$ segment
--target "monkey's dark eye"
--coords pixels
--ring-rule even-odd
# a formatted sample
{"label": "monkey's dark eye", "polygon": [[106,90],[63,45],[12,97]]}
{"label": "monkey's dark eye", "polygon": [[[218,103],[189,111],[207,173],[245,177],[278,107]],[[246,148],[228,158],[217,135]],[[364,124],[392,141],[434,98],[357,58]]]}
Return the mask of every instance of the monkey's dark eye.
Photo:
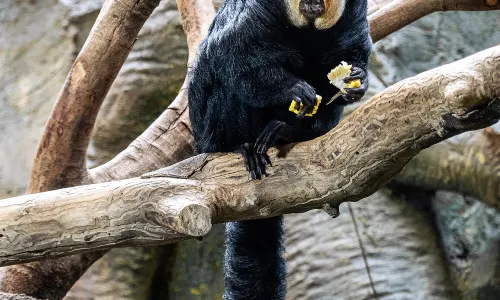
{"label": "monkey's dark eye", "polygon": [[300,0],[299,7],[300,13],[305,17],[310,20],[313,20],[319,17],[324,13],[325,9],[325,5],[324,0]]}

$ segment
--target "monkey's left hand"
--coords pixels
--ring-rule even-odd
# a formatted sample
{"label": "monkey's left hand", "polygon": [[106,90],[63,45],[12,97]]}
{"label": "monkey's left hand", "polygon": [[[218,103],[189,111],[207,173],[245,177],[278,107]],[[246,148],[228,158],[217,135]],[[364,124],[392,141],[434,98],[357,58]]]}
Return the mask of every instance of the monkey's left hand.
{"label": "monkey's left hand", "polygon": [[353,65],[350,76],[345,78],[344,81],[346,83],[359,79],[361,82],[361,86],[357,88],[353,88],[345,89],[347,93],[343,96],[346,101],[350,103],[358,101],[363,97],[367,90],[369,85],[368,80],[367,72],[361,68],[354,66]]}

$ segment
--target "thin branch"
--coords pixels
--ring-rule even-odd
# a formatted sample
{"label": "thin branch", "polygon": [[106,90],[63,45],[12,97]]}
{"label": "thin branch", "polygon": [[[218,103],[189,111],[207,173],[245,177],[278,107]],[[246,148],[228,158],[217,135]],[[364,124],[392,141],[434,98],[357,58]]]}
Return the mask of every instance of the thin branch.
{"label": "thin branch", "polygon": [[7,199],[0,202],[0,230],[4,242],[0,251],[0,264],[9,264],[118,246],[154,245],[175,242],[186,238],[202,236],[210,230],[212,224],[238,220],[261,218],[322,208],[325,204],[335,207],[344,202],[359,200],[371,194],[397,174],[410,159],[421,150],[462,132],[483,128],[497,122],[500,116],[500,45],[451,64],[443,66],[408,79],[389,87],[346,118],[332,131],[312,141],[295,144],[283,159],[276,149],[270,152],[274,166],[269,168],[270,176],[260,181],[250,180],[240,155],[232,153],[222,154],[203,154],[138,178],[71,188]]}
{"label": "thin branch", "polygon": [[378,0],[370,6],[373,12],[369,17],[372,37],[373,41],[377,41],[427,15],[439,11],[477,11],[496,10],[500,9],[500,1],[494,0],[443,0],[439,1],[429,0],[411,0],[413,1],[401,0],[390,1],[384,0]]}

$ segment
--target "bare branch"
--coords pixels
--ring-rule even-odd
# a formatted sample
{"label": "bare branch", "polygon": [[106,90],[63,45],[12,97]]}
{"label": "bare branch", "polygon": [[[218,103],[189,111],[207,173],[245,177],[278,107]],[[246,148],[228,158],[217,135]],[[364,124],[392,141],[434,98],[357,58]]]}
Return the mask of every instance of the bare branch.
{"label": "bare branch", "polygon": [[0,202],[0,229],[4,242],[0,251],[0,263],[8,264],[118,246],[155,245],[203,235],[210,230],[211,224],[231,221],[266,217],[321,208],[326,204],[337,206],[343,202],[359,200],[371,194],[397,174],[408,161],[421,150],[459,133],[488,126],[500,119],[500,47],[495,47],[454,63],[424,73],[396,84],[377,95],[368,103],[351,114],[329,133],[312,141],[294,145],[284,159],[275,149],[271,154],[274,164],[269,170],[270,176],[260,181],[250,180],[243,166],[241,156],[236,154],[203,154],[150,174],[135,179],[77,187],[8,199]]}
{"label": "bare branch", "polygon": [[28,192],[38,192],[85,183],[89,183],[85,162],[87,149],[91,132],[99,109],[113,81],[130,51],[142,26],[159,2],[159,0],[148,0],[138,1],[128,0],[126,1],[106,1],[93,28],[86,42],[71,69],[56,102],[41,139],[30,178]]}
{"label": "bare branch", "polygon": [[414,0],[410,1],[404,0],[396,0],[392,1],[384,0],[377,0],[370,6],[372,13],[369,17],[371,33],[373,41],[375,42],[423,17],[434,12],[441,11],[477,11],[496,10],[500,9],[500,1],[494,0],[443,0],[439,1],[419,0]]}

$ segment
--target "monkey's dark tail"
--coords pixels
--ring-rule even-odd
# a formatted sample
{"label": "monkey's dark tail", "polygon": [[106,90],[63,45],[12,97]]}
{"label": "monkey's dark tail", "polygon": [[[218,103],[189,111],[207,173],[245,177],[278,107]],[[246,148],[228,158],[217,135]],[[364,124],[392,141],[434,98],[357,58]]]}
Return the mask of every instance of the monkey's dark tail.
{"label": "monkey's dark tail", "polygon": [[224,300],[285,300],[286,288],[286,264],[282,255],[284,251],[284,237],[283,216],[232,223],[226,223],[226,249],[224,265],[224,277],[225,285]]}

